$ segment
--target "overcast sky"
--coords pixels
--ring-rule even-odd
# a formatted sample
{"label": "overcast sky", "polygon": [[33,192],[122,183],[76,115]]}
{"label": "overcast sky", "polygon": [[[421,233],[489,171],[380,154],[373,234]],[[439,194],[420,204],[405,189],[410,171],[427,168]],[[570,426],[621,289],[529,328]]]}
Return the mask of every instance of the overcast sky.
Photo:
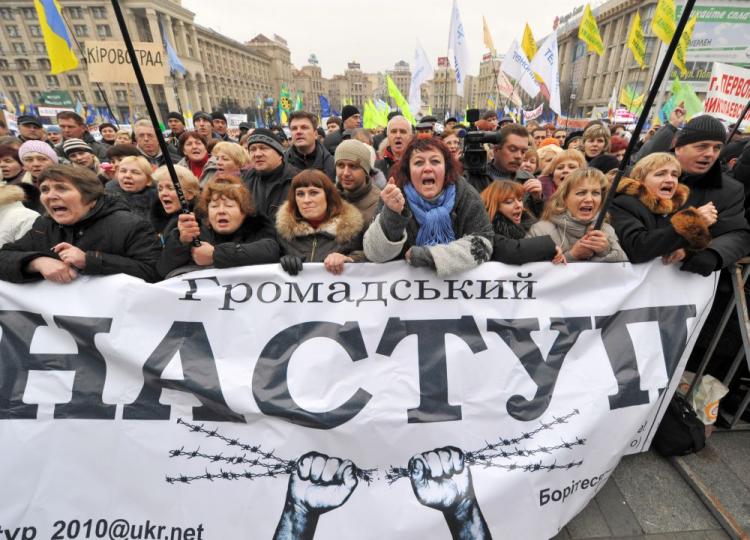
{"label": "overcast sky", "polygon": [[[344,72],[348,61],[359,61],[364,72],[377,72],[392,68],[394,63],[402,59],[412,64],[416,40],[420,41],[434,67],[437,56],[446,56],[452,0],[284,0],[182,0],[183,5],[196,14],[195,20],[198,24],[212,28],[229,37],[244,42],[261,32],[271,38],[275,32],[289,42],[292,62],[298,68],[306,64],[310,53],[316,53],[325,77]],[[537,40],[551,31],[555,16],[562,16],[584,2],[577,0],[458,0],[463,24],[467,35],[472,63],[469,73],[477,74],[482,55],[487,52],[482,37],[482,15],[486,17],[498,53],[505,53],[514,38],[520,39],[527,21]]]}

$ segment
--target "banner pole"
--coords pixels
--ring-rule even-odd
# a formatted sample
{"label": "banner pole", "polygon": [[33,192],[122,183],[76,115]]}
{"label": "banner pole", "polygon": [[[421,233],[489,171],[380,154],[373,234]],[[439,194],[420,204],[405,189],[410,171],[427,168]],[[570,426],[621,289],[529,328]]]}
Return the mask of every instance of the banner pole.
{"label": "banner pole", "polygon": [[[159,123],[157,115],[147,89],[146,83],[122,12],[118,0],[111,0],[112,5],[135,73],[138,84],[144,99],[154,131],[168,171],[181,207],[181,212],[185,214],[190,213],[189,207],[170,156],[167,144],[159,127]],[[196,238],[192,242],[195,247],[200,246],[200,241]]]}
{"label": "banner pole", "polygon": [[620,181],[633,153],[651,108],[668,69],[671,64],[673,56],[695,4],[695,0],[686,0],[685,6],[654,81],[652,85],[625,153],[620,163],[619,167],[600,209],[599,214],[593,228],[597,230],[601,229],[607,210],[613,199]]}
{"label": "banner pole", "polygon": [[727,139],[727,143],[731,142],[732,138],[739,130],[742,122],[745,117],[750,109],[750,99],[740,114],[738,119],[733,128]]}

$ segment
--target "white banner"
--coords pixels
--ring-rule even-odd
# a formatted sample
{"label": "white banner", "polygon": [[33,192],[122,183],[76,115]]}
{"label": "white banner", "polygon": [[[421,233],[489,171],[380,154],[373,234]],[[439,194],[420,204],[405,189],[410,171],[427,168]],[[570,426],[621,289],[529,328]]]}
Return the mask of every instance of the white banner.
{"label": "white banner", "polygon": [[[705,112],[725,122],[732,124],[736,122],[750,98],[750,70],[731,65],[714,62],[704,105]],[[742,129],[748,127],[750,120],[750,111],[744,118],[741,125]]]}
{"label": "white banner", "polygon": [[530,63],[529,68],[541,77],[545,84],[549,93],[548,101],[550,109],[557,114],[561,114],[560,95],[559,70],[557,39],[556,28],[545,41],[539,49]]}
{"label": "white banner", "polygon": [[524,120],[529,121],[534,120],[542,115],[544,107],[542,103],[539,106],[532,110],[523,110],[524,116]]}
{"label": "white banner", "polygon": [[656,262],[644,265],[583,263],[559,266],[543,263],[512,267],[493,262],[448,281],[398,263],[348,265],[343,276],[328,275],[319,264],[307,264],[299,277],[289,277],[277,266],[202,271],[150,286],[127,276],[80,278],[72,285],[0,283],[0,428],[3,488],[0,523],[9,538],[336,539],[550,538],[586,505],[607,480],[623,454],[646,450],[709,309],[717,275],[702,278]]}
{"label": "white banner", "polygon": [[225,116],[227,120],[227,128],[239,128],[240,123],[247,122],[247,114],[243,114],[225,113]]}
{"label": "white banner", "polygon": [[516,80],[516,83],[532,98],[536,96],[540,90],[533,71],[529,68],[529,61],[526,57],[517,40],[514,39],[501,64],[501,71]]}
{"label": "white banner", "polygon": [[46,117],[56,117],[59,112],[70,111],[74,112],[74,108],[60,107],[52,107],[38,106],[39,116]]}

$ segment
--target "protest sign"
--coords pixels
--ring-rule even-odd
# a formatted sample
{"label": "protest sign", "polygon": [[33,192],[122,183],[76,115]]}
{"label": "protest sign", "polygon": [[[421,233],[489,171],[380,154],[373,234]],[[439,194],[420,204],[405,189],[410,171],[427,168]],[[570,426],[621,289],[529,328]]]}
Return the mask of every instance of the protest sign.
{"label": "protest sign", "polygon": [[[727,64],[715,62],[713,68],[704,105],[705,112],[727,123],[735,123],[750,98],[750,70]],[[748,127],[750,120],[750,113],[748,113],[743,120],[741,126],[742,130]]]}
{"label": "protest sign", "polygon": [[[118,41],[90,41],[85,43],[85,55],[88,68],[88,74],[90,82],[104,82],[137,83],[130,57],[124,42]],[[146,84],[164,84],[168,71],[164,50],[161,43],[139,42],[133,43]]]}
{"label": "protest sign", "polygon": [[623,455],[647,449],[708,312],[718,273],[706,279],[656,262],[641,265],[584,263],[556,266],[545,262],[516,267],[490,263],[448,280],[398,262],[381,265],[349,263],[343,276],[327,274],[320,264],[306,264],[301,276],[289,277],[277,265],[197,272],[152,285],[123,275],[100,278],[79,277],[72,285],[0,283],[0,436],[3,442],[2,477],[6,496],[0,510],[2,527],[24,538],[70,538],[86,529],[99,538],[276,538],[280,539],[551,538],[602,488]]}

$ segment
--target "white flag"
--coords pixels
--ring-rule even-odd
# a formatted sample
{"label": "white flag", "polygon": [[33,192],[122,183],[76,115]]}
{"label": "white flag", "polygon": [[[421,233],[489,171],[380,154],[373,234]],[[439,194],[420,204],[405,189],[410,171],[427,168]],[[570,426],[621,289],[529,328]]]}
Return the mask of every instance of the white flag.
{"label": "white flag", "polygon": [[410,110],[415,114],[421,109],[421,85],[428,80],[432,79],[434,75],[434,71],[430,63],[426,53],[420,43],[417,41],[415,52],[413,68],[408,98]]}
{"label": "white flag", "polygon": [[540,91],[533,72],[529,66],[529,62],[515,38],[501,65],[501,71],[505,73],[516,80],[518,85],[531,97],[535,97]]}
{"label": "white flag", "polygon": [[534,56],[530,64],[530,69],[539,75],[546,85],[549,92],[549,107],[558,114],[561,114],[560,95],[559,72],[558,52],[557,41],[557,29],[547,38]]}
{"label": "white flag", "polygon": [[456,76],[457,86],[457,96],[464,96],[464,82],[468,73],[469,55],[467,42],[457,3],[457,0],[453,0],[453,4],[449,35],[449,51],[452,56]]}

